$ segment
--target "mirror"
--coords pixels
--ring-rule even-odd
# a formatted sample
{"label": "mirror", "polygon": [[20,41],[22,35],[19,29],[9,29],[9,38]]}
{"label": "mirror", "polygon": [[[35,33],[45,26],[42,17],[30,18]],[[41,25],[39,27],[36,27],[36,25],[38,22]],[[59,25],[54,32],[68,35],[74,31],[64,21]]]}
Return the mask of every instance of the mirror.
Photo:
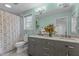
{"label": "mirror", "polygon": [[56,20],[56,31],[57,33],[55,34],[61,35],[65,35],[65,34],[67,31],[67,21],[68,17],[62,17],[57,19]]}

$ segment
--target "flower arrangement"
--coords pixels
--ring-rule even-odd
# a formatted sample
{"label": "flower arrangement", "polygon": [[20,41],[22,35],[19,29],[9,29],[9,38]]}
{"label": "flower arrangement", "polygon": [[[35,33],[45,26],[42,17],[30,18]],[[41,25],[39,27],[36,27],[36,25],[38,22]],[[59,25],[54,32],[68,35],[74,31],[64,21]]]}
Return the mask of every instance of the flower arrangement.
{"label": "flower arrangement", "polygon": [[52,35],[52,33],[55,33],[55,28],[53,24],[51,24],[49,25],[44,28],[47,33],[48,31],[50,38]]}

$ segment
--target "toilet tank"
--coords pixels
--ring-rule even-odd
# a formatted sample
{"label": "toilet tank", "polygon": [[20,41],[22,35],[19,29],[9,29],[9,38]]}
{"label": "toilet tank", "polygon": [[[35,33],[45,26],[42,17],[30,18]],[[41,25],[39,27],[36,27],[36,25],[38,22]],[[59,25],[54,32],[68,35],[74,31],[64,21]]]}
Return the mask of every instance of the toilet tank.
{"label": "toilet tank", "polygon": [[24,41],[27,42],[28,42],[28,34],[25,34],[24,37]]}

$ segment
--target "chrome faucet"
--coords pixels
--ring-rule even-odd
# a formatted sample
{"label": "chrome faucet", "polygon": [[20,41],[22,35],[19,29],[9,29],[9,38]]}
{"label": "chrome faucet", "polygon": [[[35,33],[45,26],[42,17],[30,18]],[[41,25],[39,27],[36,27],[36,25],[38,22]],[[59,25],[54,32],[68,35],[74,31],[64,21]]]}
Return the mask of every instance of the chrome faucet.
{"label": "chrome faucet", "polygon": [[71,38],[71,36],[66,33],[68,32],[65,32],[65,38]]}
{"label": "chrome faucet", "polygon": [[66,31],[65,34],[66,39],[68,36]]}

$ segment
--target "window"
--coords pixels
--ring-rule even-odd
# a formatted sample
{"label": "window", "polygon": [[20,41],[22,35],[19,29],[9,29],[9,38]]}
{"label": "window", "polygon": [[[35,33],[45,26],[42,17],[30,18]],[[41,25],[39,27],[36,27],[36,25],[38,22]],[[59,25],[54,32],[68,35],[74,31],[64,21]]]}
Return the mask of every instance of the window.
{"label": "window", "polygon": [[33,26],[32,28],[32,15],[27,15],[29,16],[25,16],[24,19],[24,30],[32,30]]}

